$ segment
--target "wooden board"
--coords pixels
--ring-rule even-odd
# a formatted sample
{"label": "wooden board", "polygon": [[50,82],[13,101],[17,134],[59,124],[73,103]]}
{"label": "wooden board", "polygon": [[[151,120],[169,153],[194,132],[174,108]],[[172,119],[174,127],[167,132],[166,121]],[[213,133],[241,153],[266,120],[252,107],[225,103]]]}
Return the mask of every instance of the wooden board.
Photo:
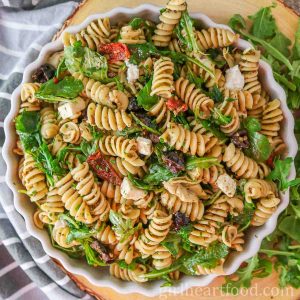
{"label": "wooden board", "polygon": [[[201,12],[207,15],[216,22],[226,24],[232,15],[238,13],[246,17],[254,13],[260,8],[264,6],[268,6],[272,4],[272,0],[188,0],[189,10],[193,12]],[[265,300],[269,299],[278,300],[284,300],[288,299],[295,300],[300,298],[300,291],[294,290],[290,288],[283,290],[278,289],[278,279],[276,274],[267,278],[254,281],[251,289],[235,298],[249,300]],[[85,0],[74,13],[66,22],[63,28],[83,22],[88,16],[92,14],[105,12],[119,6],[134,7],[146,2],[139,0]],[[224,281],[222,277],[217,279],[207,287],[195,287],[188,290],[180,295],[164,294],[151,299],[157,299],[165,300],[169,299],[188,300],[211,300],[212,298],[216,300],[229,300],[234,299],[232,295],[223,295],[218,288]],[[120,300],[145,300],[150,298],[137,294],[123,295],[116,292],[114,290],[93,285],[84,278],[80,276],[69,274],[74,281],[78,284],[81,289],[85,290],[99,299]],[[288,37],[292,40],[296,29],[299,17],[294,11],[284,5],[281,1],[277,1],[277,5],[273,12],[273,14],[276,19],[279,29]],[[166,0],[147,0],[147,3],[163,6]]]}

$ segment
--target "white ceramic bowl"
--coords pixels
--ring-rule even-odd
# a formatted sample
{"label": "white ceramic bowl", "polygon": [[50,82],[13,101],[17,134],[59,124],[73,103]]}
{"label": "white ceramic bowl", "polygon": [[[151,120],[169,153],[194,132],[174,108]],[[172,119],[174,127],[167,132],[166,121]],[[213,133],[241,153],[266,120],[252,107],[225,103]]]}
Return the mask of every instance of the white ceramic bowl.
{"label": "white ceramic bowl", "polygon": [[[44,249],[48,255],[60,261],[66,270],[74,274],[82,275],[92,283],[99,286],[112,288],[121,293],[139,293],[148,296],[153,296],[167,292],[180,293],[193,286],[206,286],[218,275],[209,275],[198,277],[184,276],[175,287],[163,288],[160,287],[161,281],[155,281],[144,284],[137,284],[133,282],[124,282],[110,276],[108,270],[90,267],[85,261],[80,261],[72,259],[62,252],[52,247],[48,234],[45,230],[40,230],[34,226],[32,217],[35,207],[26,196],[18,193],[18,190],[22,188],[20,181],[17,174],[18,170],[18,158],[12,151],[15,145],[16,139],[16,134],[13,122],[14,117],[18,114],[21,85],[12,93],[12,102],[11,110],[5,121],[5,132],[6,138],[3,150],[3,155],[7,165],[6,181],[13,192],[14,196],[14,204],[19,213],[24,217],[28,232],[41,241]],[[226,274],[232,274],[238,269],[241,263],[255,255],[258,251],[262,240],[275,229],[278,215],[286,208],[289,202],[289,193],[288,191],[281,195],[281,202],[277,210],[264,226],[252,229],[247,236],[247,242],[244,251],[240,253],[232,253],[225,265],[225,270]],[[277,98],[281,100],[281,107],[285,116],[282,131],[282,136],[288,147],[288,153],[287,155],[294,158],[297,152],[297,145],[295,137],[293,133],[294,125],[294,120],[292,115],[286,104],[286,96],[284,91],[276,82],[273,77],[271,67],[263,61],[260,61],[260,79],[264,88],[268,91],[272,98]],[[151,19],[157,22],[160,8],[152,5],[145,4],[135,8],[117,8],[106,13],[93,15],[87,18],[82,24],[68,28],[67,31],[74,33],[79,31],[85,27],[92,21],[98,18],[109,17],[114,21],[126,20],[132,17],[138,16]],[[44,46],[37,60],[26,67],[24,74],[22,83],[30,82],[33,71],[44,62],[50,54],[63,48],[63,44],[61,38]],[[200,22],[199,23],[205,27],[216,27],[229,29],[229,26],[217,24],[206,16],[200,13],[196,13],[191,15]],[[239,48],[244,49],[251,47],[249,43],[243,40],[239,40],[236,46]],[[293,165],[290,176],[290,180],[295,177],[295,169]]]}

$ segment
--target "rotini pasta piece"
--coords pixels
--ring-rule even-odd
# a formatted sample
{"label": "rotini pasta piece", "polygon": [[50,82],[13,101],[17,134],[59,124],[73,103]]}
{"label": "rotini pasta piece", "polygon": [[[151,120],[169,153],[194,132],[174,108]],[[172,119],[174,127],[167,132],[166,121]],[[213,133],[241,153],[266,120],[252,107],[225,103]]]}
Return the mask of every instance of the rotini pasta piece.
{"label": "rotini pasta piece", "polygon": [[155,251],[152,255],[153,260],[152,263],[155,269],[159,270],[162,269],[169,267],[172,263],[172,256],[168,249],[163,246],[160,245]]}
{"label": "rotini pasta piece", "polygon": [[48,224],[54,224],[58,219],[60,214],[64,212],[64,204],[61,199],[61,197],[58,193],[57,189],[56,188],[52,188],[47,194],[46,198],[40,205],[41,212],[40,212],[39,216],[42,222]]}
{"label": "rotini pasta piece", "polygon": [[149,226],[150,227],[146,228],[140,239],[136,241],[135,245],[142,255],[146,257],[153,254],[157,248],[160,242],[164,240],[168,233],[170,229],[172,222],[172,215],[168,215],[168,214],[160,210],[155,210]]}
{"label": "rotini pasta piece", "polygon": [[98,19],[91,22],[86,28],[86,32],[90,35],[96,35],[106,39],[109,39],[111,32],[110,22],[109,18],[102,18],[104,19],[99,18]]}
{"label": "rotini pasta piece", "polygon": [[142,61],[139,65],[139,72],[140,76],[147,75],[152,75],[153,71],[154,62],[153,58],[149,57],[146,60]]}
{"label": "rotini pasta piece", "polygon": [[155,196],[154,192],[150,191],[151,192],[148,192],[146,196],[142,198],[137,200],[133,200],[134,205],[139,208],[144,209],[142,208],[147,208],[149,204],[150,204],[152,200],[153,201]]}
{"label": "rotini pasta piece", "polygon": [[123,110],[113,109],[105,106],[99,105],[101,104],[90,103],[87,109],[87,120],[89,124],[97,126],[100,129],[110,131],[117,131],[117,130],[121,131],[127,127],[131,127],[132,123],[132,119],[130,115],[129,115]]}
{"label": "rotini pasta piece", "polygon": [[177,52],[181,52],[179,53],[183,52],[182,45],[181,45],[179,40],[177,38],[173,38],[172,41],[171,39],[168,45],[168,48],[172,51]]}
{"label": "rotini pasta piece", "polygon": [[219,166],[212,166],[208,168],[201,168],[197,167],[191,170],[187,171],[188,174],[193,180],[202,182],[205,184],[209,184],[213,186],[214,187],[216,187],[216,182],[219,176],[220,175],[224,173],[224,168]]}
{"label": "rotini pasta piece", "polygon": [[237,131],[240,127],[240,120],[239,115],[237,110],[234,106],[234,102],[227,102],[224,107],[222,104],[221,109],[221,111],[223,115],[232,117],[231,118],[231,120],[228,124],[224,125],[221,125],[220,128],[221,131],[228,135],[231,135]]}
{"label": "rotini pasta piece", "polygon": [[172,94],[171,93],[173,89],[173,85],[174,83],[173,79],[174,65],[172,61],[169,57],[161,57],[161,58],[157,60],[154,64],[154,69],[153,78],[150,95],[152,96],[155,95],[166,98],[170,98]]}
{"label": "rotini pasta piece", "polygon": [[96,221],[99,217],[92,217],[90,210],[90,208],[86,202],[82,198],[79,194],[77,190],[73,187],[75,182],[72,177],[71,173],[69,173],[55,183],[55,187],[58,189],[58,193],[62,198],[62,202],[64,203],[65,207],[75,219],[76,220],[82,222],[86,224],[91,224]]}
{"label": "rotini pasta piece", "polygon": [[117,263],[114,263],[110,265],[110,274],[115,277],[121,279],[125,281],[132,281],[140,283],[146,282],[148,279],[141,276],[147,272],[146,266],[139,264],[138,263],[134,270],[126,269],[121,268]]}
{"label": "rotini pasta piece", "polygon": [[243,236],[244,236],[243,232],[240,232],[239,234],[237,226],[231,225],[227,225],[223,228],[221,236],[221,241],[230,248],[231,248],[239,252],[243,251],[243,247],[244,241]]}
{"label": "rotini pasta piece", "polygon": [[134,258],[135,258],[141,255],[136,251],[135,246],[134,244],[138,236],[138,232],[137,232],[133,235],[132,235],[126,239],[127,240],[121,242],[121,241],[118,242],[114,249],[114,254],[119,260],[123,260],[128,264],[130,264]]}
{"label": "rotini pasta piece", "polygon": [[[132,200],[128,200],[122,199],[124,200],[119,209],[119,211],[124,219],[129,219],[133,222],[131,223],[134,224],[139,220],[140,213],[140,209],[133,206],[133,202]],[[121,201],[122,203],[122,200]]]}
{"label": "rotini pasta piece", "polygon": [[64,142],[69,143],[75,144],[79,144],[81,140],[81,135],[79,127],[76,123],[70,121],[70,122],[65,123],[60,127],[59,132],[60,133],[62,137]]}
{"label": "rotini pasta piece", "polygon": [[119,74],[122,69],[124,65],[124,62],[122,61],[115,61],[111,62],[108,62],[108,73],[113,75],[115,76]]}
{"label": "rotini pasta piece", "polygon": [[248,91],[239,91],[224,89],[223,94],[225,99],[230,98],[235,99],[235,101],[231,101],[236,109],[240,115],[245,116],[247,116],[248,112],[249,109],[250,111],[253,107],[254,102],[252,94]]}
{"label": "rotini pasta piece", "polygon": [[36,93],[39,89],[40,85],[39,83],[26,83],[22,85],[21,92],[21,99],[20,112],[24,111],[22,110],[32,111],[36,111],[40,110],[41,106],[40,101],[36,98],[35,97],[35,91]]}
{"label": "rotini pasta piece", "polygon": [[171,280],[179,281],[178,280],[180,279],[181,273],[181,272],[177,270],[175,271],[174,271],[168,274]]}
{"label": "rotini pasta piece", "polygon": [[252,202],[252,199],[255,199],[264,198],[271,194],[276,194],[276,186],[274,182],[261,179],[257,179],[253,178],[253,179],[248,180],[244,186],[245,200],[248,202]]}
{"label": "rotini pasta piece", "polygon": [[188,106],[194,113],[197,116],[201,118],[205,118],[209,116],[212,109],[213,109],[214,105],[214,101],[200,91],[200,89],[196,88],[195,84],[191,83],[186,79],[182,77],[181,77],[175,81],[175,89],[177,96],[181,98]]}
{"label": "rotini pasta piece", "polygon": [[101,191],[102,194],[106,197],[110,199],[113,199],[115,203],[120,203],[121,201],[122,196],[120,190],[120,186],[116,185],[114,185],[111,183],[107,181],[103,181],[100,185]]}
{"label": "rotini pasta piece", "polygon": [[266,102],[265,98],[261,97],[262,96],[258,94],[254,94],[253,97],[254,102],[253,105],[252,109],[249,109],[248,112],[248,116],[254,117],[255,118],[259,120],[261,120],[263,113],[263,112],[265,108]]}
{"label": "rotini pasta piece", "polygon": [[280,107],[280,100],[276,99],[267,104],[263,112],[262,118],[261,121],[261,128],[262,126],[261,133],[263,134],[270,138],[272,141],[272,138],[278,136],[280,129],[280,123],[283,119],[283,115],[282,111]]}
{"label": "rotini pasta piece", "polygon": [[29,196],[31,201],[34,202],[41,200],[45,198],[48,192],[48,188],[46,183],[46,179],[44,173],[37,167],[35,162],[33,158],[30,154],[26,153],[25,152],[24,160],[20,166],[21,174],[21,180],[27,191],[27,195]]}
{"label": "rotini pasta piece", "polygon": [[173,30],[178,23],[181,17],[182,12],[186,10],[186,4],[185,0],[169,0],[166,6],[166,10],[165,10],[161,13],[159,18],[160,22],[156,27],[154,34],[152,38],[154,44],[159,47],[167,47],[171,39],[173,32]]}
{"label": "rotini pasta piece", "polygon": [[79,245],[80,243],[74,240],[72,242],[68,242],[67,239],[69,232],[70,234],[70,229],[69,227],[64,221],[58,220],[53,227],[52,236],[55,242],[60,246],[64,248],[70,248]]}
{"label": "rotini pasta piece", "polygon": [[244,90],[248,91],[251,93],[260,93],[261,89],[261,84],[258,79],[259,60],[260,58],[260,51],[258,51],[251,48],[247,49],[242,53],[239,65],[240,70],[244,77],[245,81]]}
{"label": "rotini pasta piece", "polygon": [[203,201],[198,200],[197,202],[183,202],[175,195],[173,195],[166,191],[163,191],[160,197],[160,201],[162,205],[166,207],[167,209],[173,213],[179,212],[183,213],[188,217],[189,217],[192,222],[201,220],[203,216],[204,212],[204,206],[202,202]]}
{"label": "rotini pasta piece", "polygon": [[23,156],[24,154],[24,152],[22,144],[19,138],[18,137],[16,144],[16,146],[13,150],[14,153],[18,155]]}
{"label": "rotini pasta piece", "polygon": [[43,229],[44,227],[44,221],[43,223],[41,216],[40,218],[40,214],[43,212],[39,209],[37,209],[34,214],[33,217],[33,221],[35,226],[39,229]]}
{"label": "rotini pasta piece", "polygon": [[277,197],[273,194],[269,196],[268,197],[259,199],[259,200],[256,204],[256,208],[253,217],[251,221],[251,225],[254,226],[261,226],[266,223],[268,219],[269,219],[276,210],[280,202],[280,198]]}
{"label": "rotini pasta piece", "polygon": [[205,144],[208,138],[204,135],[190,131],[179,124],[172,123],[170,122],[167,127],[167,128],[164,132],[160,137],[161,139],[172,147],[183,152],[183,153],[187,153],[193,155],[203,156],[206,151]]}
{"label": "rotini pasta piece", "polygon": [[260,162],[259,164],[258,162],[258,177],[259,179],[263,179],[268,176],[271,171],[271,169],[264,163]]}
{"label": "rotini pasta piece", "polygon": [[49,106],[44,108],[41,111],[41,136],[42,134],[43,138],[48,139],[53,138],[58,133],[59,129],[58,124],[57,126],[57,121],[56,117],[55,112],[52,107]]}
{"label": "rotini pasta piece", "polygon": [[94,34],[90,34],[85,30],[81,30],[83,31],[74,34],[67,32],[64,33],[63,38],[63,42],[64,46],[72,46],[76,41],[80,41],[82,44],[82,46],[85,46],[91,49],[96,51],[101,44],[109,43],[109,39],[101,37],[102,36]]}
{"label": "rotini pasta piece", "polygon": [[83,162],[85,163],[80,164],[75,168],[71,172],[73,179],[77,182],[76,189],[83,200],[85,202],[92,208],[91,212],[93,216],[98,216],[101,221],[107,221],[110,208],[109,204],[105,197],[101,192],[100,188],[96,182],[93,174],[89,167],[88,162]]}
{"label": "rotini pasta piece", "polygon": [[214,241],[218,239],[218,235],[219,235],[218,231],[221,225],[224,224],[230,210],[230,206],[227,201],[228,197],[226,196],[222,196],[214,202],[205,212],[202,220],[197,223],[193,225],[194,229],[190,234],[189,238],[190,242],[194,243],[194,244],[206,247]]}
{"label": "rotini pasta piece", "polygon": [[143,223],[143,224],[147,224],[149,219],[150,221],[153,217],[155,211],[158,210],[163,210],[164,212],[164,207],[162,206],[160,202],[159,203],[156,197],[148,204],[149,205],[145,208],[141,208],[140,218]]}
{"label": "rotini pasta piece", "polygon": [[236,148],[234,144],[230,143],[225,149],[224,155],[223,156],[223,160],[233,173],[235,173],[237,178],[246,178],[244,179],[252,178],[256,178],[258,173],[258,164],[252,159],[246,156],[240,149]]}
{"label": "rotini pasta piece", "polygon": [[144,172],[143,168],[138,166],[134,166],[123,159],[119,157],[110,157],[108,159],[112,166],[121,178],[126,177],[127,177],[129,173],[141,177],[143,176],[145,172]]}
{"label": "rotini pasta piece", "polygon": [[224,260],[220,260],[219,264],[216,267],[212,268],[204,267],[200,265],[197,265],[196,268],[196,274],[199,275],[203,275],[216,274],[221,275],[225,274],[224,271],[223,266]]}
{"label": "rotini pasta piece", "polygon": [[74,73],[73,76],[77,79],[81,80],[84,86],[84,91],[82,92],[82,96],[87,97],[91,99],[95,102],[112,108],[117,108],[124,111],[127,107],[129,102],[128,97],[124,92],[115,89],[115,83],[102,84],[102,83],[93,79],[86,77],[79,73]]}
{"label": "rotini pasta piece", "polygon": [[126,25],[128,26],[123,26],[120,31],[120,37],[119,42],[126,44],[142,44],[146,43],[146,40],[144,32],[142,28],[134,29],[133,29],[131,25]]}
{"label": "rotini pasta piece", "polygon": [[117,243],[117,239],[115,235],[115,233],[112,229],[110,225],[107,225],[99,220],[95,223],[94,229],[96,230],[96,234],[93,236],[102,243],[108,245],[114,245]]}
{"label": "rotini pasta piece", "polygon": [[201,51],[203,51],[212,48],[221,48],[226,47],[231,45],[237,41],[239,37],[239,35],[234,33],[231,31],[227,29],[209,27],[211,28],[205,29],[200,30],[202,31],[196,31],[195,36],[196,34],[196,37],[197,43]]}
{"label": "rotini pasta piece", "polygon": [[273,150],[275,155],[279,155],[284,153],[287,148],[287,146],[283,140],[280,136],[275,136],[277,137],[273,137],[271,141],[271,146]]}
{"label": "rotini pasta piece", "polygon": [[170,121],[171,117],[171,113],[167,108],[165,101],[162,97],[158,102],[158,103],[153,106],[148,112],[149,115],[155,117],[155,120],[157,124],[161,124],[161,128],[164,130],[167,126]]}
{"label": "rotini pasta piece", "polygon": [[93,137],[90,126],[89,125],[86,121],[82,121],[79,125],[80,133],[81,137],[87,141],[89,142],[93,140]]}
{"label": "rotini pasta piece", "polygon": [[126,139],[122,137],[112,136],[107,136],[102,138],[99,142],[99,147],[102,153],[106,155],[117,156],[124,159],[126,161],[134,166],[139,167],[144,165],[145,161],[139,158],[137,150],[137,144],[136,140],[130,139]]}

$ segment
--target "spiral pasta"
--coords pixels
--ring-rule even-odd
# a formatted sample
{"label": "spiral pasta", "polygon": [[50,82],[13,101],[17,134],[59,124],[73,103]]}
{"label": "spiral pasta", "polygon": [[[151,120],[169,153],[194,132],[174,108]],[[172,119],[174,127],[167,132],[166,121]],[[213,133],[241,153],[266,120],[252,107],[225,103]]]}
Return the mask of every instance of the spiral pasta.
{"label": "spiral pasta", "polygon": [[223,262],[224,262],[223,260],[218,263],[217,267],[212,268],[204,267],[200,265],[197,265],[196,268],[196,274],[199,275],[205,275],[214,274],[223,275],[224,273],[223,266]]}
{"label": "spiral pasta", "polygon": [[36,83],[26,83],[22,85],[21,92],[21,99],[20,112],[24,111],[22,110],[32,111],[36,111],[40,110],[41,107],[40,102],[36,97],[35,99],[35,92],[37,92],[39,90],[40,84]]}
{"label": "spiral pasta", "polygon": [[141,276],[147,272],[147,271],[146,267],[144,265],[138,264],[135,268],[134,270],[127,269],[123,269],[118,266],[118,264],[114,263],[110,265],[110,274],[115,277],[126,281],[132,281],[140,283],[145,282],[149,279],[143,277]]}
{"label": "spiral pasta", "polygon": [[41,133],[44,138],[47,139],[53,138],[58,133],[59,129],[56,118],[53,108],[49,107],[46,107],[41,110]]}
{"label": "spiral pasta", "polygon": [[143,256],[147,256],[152,255],[157,248],[159,243],[166,237],[170,229],[172,221],[172,215],[168,215],[168,214],[160,210],[155,210],[149,226],[144,232],[141,236],[140,240],[136,240],[136,248],[140,251]]}
{"label": "spiral pasta", "polygon": [[162,57],[154,63],[154,70],[150,96],[156,95],[166,98],[170,98],[173,86],[173,79],[174,65],[172,61],[169,57]]}
{"label": "spiral pasta", "polygon": [[158,246],[158,247],[152,255],[153,260],[153,264],[154,268],[158,270],[163,269],[169,267],[172,263],[172,256],[170,252],[164,247],[162,246]]}
{"label": "spiral pasta", "polygon": [[131,127],[132,122],[132,118],[125,111],[121,111],[117,109],[114,110],[108,107],[93,103],[90,103],[87,109],[87,117],[88,123],[92,125],[96,125],[98,128],[103,129],[109,131],[113,130],[114,131],[118,130],[120,131],[127,127]]}
{"label": "spiral pasta", "polygon": [[225,149],[225,151],[223,156],[223,160],[226,164],[228,168],[230,168],[233,173],[235,173],[238,178],[254,178],[257,176],[258,172],[258,164],[252,159],[248,157],[232,143],[230,143]]}
{"label": "spiral pasta", "polygon": [[280,199],[278,198],[273,194],[269,196],[264,198],[259,199],[259,200],[256,205],[256,207],[251,223],[252,226],[261,226],[267,222],[267,221],[272,215],[276,210],[280,202]]}
{"label": "spiral pasta", "polygon": [[131,27],[133,26],[127,25],[129,26],[123,26],[120,31],[120,37],[119,42],[126,44],[141,44],[146,43],[146,41],[143,29],[141,28],[139,28],[135,30]]}
{"label": "spiral pasta", "polygon": [[170,211],[173,213],[179,212],[183,213],[187,216],[189,217],[192,222],[201,220],[203,216],[204,212],[204,207],[203,203],[199,200],[196,202],[183,202],[175,195],[173,195],[166,191],[165,191],[161,194],[160,199],[160,201],[162,205],[166,207]]}
{"label": "spiral pasta", "polygon": [[208,138],[204,135],[199,134],[201,133],[196,133],[184,128],[182,125],[178,125],[174,123],[169,123],[167,128],[164,133],[160,137],[161,139],[172,147],[185,153],[190,153],[188,154],[202,156],[206,153],[205,142]]}
{"label": "spiral pasta", "polygon": [[62,202],[64,203],[65,207],[75,219],[76,220],[87,224],[91,224],[96,221],[97,217],[92,217],[90,209],[87,203],[83,201],[82,197],[80,196],[78,192],[73,186],[75,182],[72,177],[71,173],[69,173],[55,183],[55,187],[58,189],[58,193],[62,198]]}
{"label": "spiral pasta", "polygon": [[120,203],[121,199],[120,186],[116,185],[114,185],[111,183],[107,181],[103,181],[100,185],[101,193],[106,197],[112,199],[117,203]]}
{"label": "spiral pasta", "polygon": [[243,251],[243,247],[244,241],[243,236],[244,236],[243,232],[240,232],[239,234],[237,226],[231,225],[227,225],[223,228],[222,232],[221,237],[222,242],[229,247],[239,252]]}
{"label": "spiral pasta", "polygon": [[83,200],[85,202],[92,208],[91,213],[93,216],[97,216],[101,221],[105,221],[108,219],[108,215],[110,208],[109,204],[105,197],[101,192],[100,188],[95,181],[93,173],[90,170],[88,165],[85,161],[84,163],[80,164],[75,168],[71,172],[73,179],[77,182],[76,189]]}
{"label": "spiral pasta", "polygon": [[102,138],[99,142],[99,147],[102,153],[106,155],[117,156],[124,159],[125,160],[129,163],[137,167],[142,166],[146,163],[141,159],[140,159],[137,153],[137,144],[135,140],[131,139],[126,139],[122,137],[112,136],[107,136]]}
{"label": "spiral pasta", "polygon": [[58,220],[55,224],[52,232],[52,236],[55,242],[60,246],[66,248],[70,248],[78,245],[80,244],[76,241],[75,240],[69,243],[67,240],[68,234],[70,233],[70,229],[65,222]]}
{"label": "spiral pasta", "polygon": [[224,116],[229,116],[231,119],[229,123],[225,125],[221,125],[220,128],[221,131],[228,135],[231,135],[237,131],[240,127],[240,120],[239,115],[237,110],[234,106],[234,102],[228,102],[224,105],[226,106],[222,106],[221,111],[222,112]]}
{"label": "spiral pasta", "polygon": [[248,116],[254,117],[255,118],[259,120],[261,120],[266,103],[266,99],[264,98],[260,95],[258,94],[253,95],[253,97],[254,102],[252,109],[249,109],[248,112]]}
{"label": "spiral pasta", "polygon": [[117,243],[117,239],[115,233],[112,229],[110,225],[107,225],[99,220],[95,223],[94,229],[95,228],[96,231],[95,238],[101,242],[101,243],[109,245],[113,245]]}
{"label": "spiral pasta", "polygon": [[244,77],[245,81],[244,90],[248,91],[251,93],[260,93],[261,89],[261,85],[258,79],[258,72],[259,66],[260,52],[250,48],[245,50],[242,54],[240,59],[239,66],[240,70]]}
{"label": "spiral pasta", "polygon": [[273,182],[260,179],[249,179],[244,186],[245,200],[250,203],[252,199],[256,199],[266,197],[271,194],[276,192],[276,188],[274,183]]}
{"label": "spiral pasta", "polygon": [[261,128],[261,133],[272,139],[272,138],[277,136],[279,132],[280,128],[280,123],[283,119],[283,114],[281,109],[280,108],[280,102],[277,98],[267,104],[263,112],[262,118],[261,120],[261,124],[262,130]]}
{"label": "spiral pasta", "polygon": [[214,101],[201,92],[197,87],[196,89],[195,84],[191,83],[186,79],[182,77],[181,77],[175,81],[175,89],[177,96],[181,98],[188,106],[194,113],[197,116],[201,118],[205,118],[210,115],[210,111],[214,106]]}
{"label": "spiral pasta", "polygon": [[71,121],[65,123],[60,127],[59,132],[60,133],[62,137],[64,142],[69,143],[76,144],[80,143],[81,139],[81,135],[79,127],[77,124]]}
{"label": "spiral pasta", "polygon": [[215,28],[211,27],[207,29],[203,29],[200,31],[196,31],[195,36],[196,34],[197,43],[201,51],[206,50],[212,48],[221,48],[229,46],[236,42],[238,40],[239,36],[238,34],[235,34],[231,31],[227,29],[217,28]]}
{"label": "spiral pasta", "polygon": [[158,125],[162,124],[161,128],[165,130],[167,125],[170,121],[171,117],[171,113],[167,108],[165,101],[162,97],[158,102],[158,103],[153,106],[148,112],[148,113],[150,116],[154,116],[156,117],[155,120]]}
{"label": "spiral pasta", "polygon": [[167,5],[166,6],[166,10],[162,12],[159,18],[161,22],[157,25],[152,38],[153,42],[156,46],[163,47],[167,47],[171,39],[172,34],[175,27],[178,23],[181,17],[182,12],[187,9],[186,8],[186,4],[185,0],[169,0]]}
{"label": "spiral pasta", "polygon": [[111,29],[110,22],[109,18],[102,18],[104,19],[99,18],[96,20],[91,22],[86,28],[86,32],[90,35],[96,35],[101,37],[108,40],[111,34]]}
{"label": "spiral pasta", "polygon": [[46,179],[44,173],[40,170],[38,168],[33,158],[30,154],[26,153],[25,152],[24,160],[22,164],[21,166],[20,164],[21,174],[21,179],[27,191],[27,194],[30,198],[32,202],[35,202],[45,198],[48,192],[48,188],[46,183]]}

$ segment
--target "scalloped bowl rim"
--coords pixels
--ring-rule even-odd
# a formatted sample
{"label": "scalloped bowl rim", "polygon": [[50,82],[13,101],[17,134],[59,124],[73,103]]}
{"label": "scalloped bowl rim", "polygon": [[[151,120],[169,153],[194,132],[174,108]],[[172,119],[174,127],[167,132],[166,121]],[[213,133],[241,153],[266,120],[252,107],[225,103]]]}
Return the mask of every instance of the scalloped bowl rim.
{"label": "scalloped bowl rim", "polygon": [[[155,296],[166,292],[177,293],[181,293],[194,286],[207,286],[211,281],[220,275],[214,274],[196,277],[188,276],[184,276],[175,286],[166,288],[160,288],[161,281],[150,282],[143,284],[139,284],[132,282],[123,282],[110,276],[108,272],[87,266],[86,262],[78,262],[70,258],[65,254],[52,246],[47,232],[37,229],[34,225],[32,218],[33,207],[23,199],[29,199],[18,193],[18,189],[21,185],[17,173],[17,157],[11,151],[15,145],[16,137],[13,124],[13,119],[18,113],[21,84],[13,91],[12,98],[11,109],[5,120],[4,126],[6,139],[3,148],[3,156],[7,166],[6,181],[13,193],[14,197],[14,204],[18,212],[24,217],[27,229],[29,233],[40,241],[46,253],[50,256],[58,260],[67,271],[74,274],[83,276],[94,285],[98,286],[111,288],[122,294],[133,293],[138,293],[148,296]],[[251,230],[249,239],[243,252],[230,255],[229,262],[225,264],[225,270],[226,274],[231,274],[235,272],[243,262],[256,254],[260,247],[261,241],[275,229],[277,222],[278,215],[286,208],[289,202],[289,190],[281,194],[281,203],[276,211],[264,226]],[[294,158],[297,152],[297,143],[293,133],[294,125],[294,118],[287,106],[285,92],[274,79],[271,68],[266,62],[260,60],[260,75],[263,85],[269,92],[272,98],[277,98],[281,100],[281,105],[285,118],[282,130],[283,137],[288,146],[288,156]],[[148,4],[144,4],[134,8],[119,7],[105,13],[91,15],[81,24],[69,27],[65,31],[74,33],[79,31],[85,27],[92,21],[98,18],[109,17],[113,20],[116,15],[122,16],[147,15],[147,17],[157,19],[160,7]],[[49,54],[62,49],[62,34],[59,39],[45,45],[42,49],[37,59],[26,67],[24,71],[22,83],[31,82],[31,75],[34,70],[45,61]],[[218,27],[232,30],[227,26],[222,24],[215,23],[208,17],[201,13],[193,13],[192,16],[199,21],[206,27]],[[236,44],[238,48],[245,49],[251,47],[251,44],[246,41],[240,39]],[[293,164],[290,174],[290,179],[295,178],[295,168]]]}

